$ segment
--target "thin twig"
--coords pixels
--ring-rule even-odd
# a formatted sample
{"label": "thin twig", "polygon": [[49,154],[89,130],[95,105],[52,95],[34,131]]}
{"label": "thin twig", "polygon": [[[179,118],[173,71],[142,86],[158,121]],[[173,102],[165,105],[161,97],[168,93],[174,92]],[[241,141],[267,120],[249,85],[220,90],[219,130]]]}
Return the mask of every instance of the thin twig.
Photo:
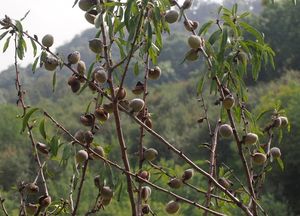
{"label": "thin twig", "polygon": [[[230,124],[233,130],[233,134],[238,148],[238,152],[242,162],[246,176],[247,181],[249,190],[251,194],[251,199],[256,200],[256,196],[253,185],[252,181],[253,177],[250,172],[247,161],[243,152],[242,145],[243,144],[241,139],[240,139],[234,119],[230,109],[227,110],[227,115],[230,122]],[[222,100],[225,98],[223,90],[223,87],[217,76],[215,76],[214,79],[215,80],[218,87],[219,92],[222,99]],[[256,207],[255,206],[255,202],[252,203],[254,203],[252,207],[254,216],[255,215],[257,215]]]}
{"label": "thin twig", "polygon": [[[217,182],[214,178],[210,177],[210,175],[202,169],[199,167],[179,150],[172,145],[168,142],[156,132],[149,128],[142,122],[125,109],[119,105],[119,108],[132,118],[132,119],[140,125],[144,127],[149,133],[158,139],[163,143],[170,149],[194,168],[203,175],[208,178],[213,178],[212,182],[233,200],[235,204],[239,207],[248,215],[252,215],[252,214],[246,206],[232,194]],[[97,91],[101,92],[104,96],[110,100],[112,100],[112,98],[108,95],[100,88],[96,86]],[[65,66],[70,69],[73,73],[80,76],[80,74],[66,63],[64,62],[63,61],[64,66]],[[25,32],[22,33],[32,39],[36,42],[43,48],[45,48],[42,44]],[[59,59],[59,57],[52,52],[48,50],[47,50],[50,54]],[[205,56],[210,66],[211,62],[210,59],[207,54]],[[90,83],[91,82],[84,77],[83,77],[86,81]]]}
{"label": "thin twig", "polygon": [[[80,201],[81,194],[83,186],[83,184],[85,180],[86,173],[88,164],[88,160],[87,159],[84,163],[82,170],[82,174],[78,190],[77,197],[73,212],[72,211],[72,216],[76,216],[77,211]],[[79,165],[80,167],[80,164]]]}
{"label": "thin twig", "polygon": [[73,195],[73,191],[75,179],[75,174],[73,174],[70,182],[70,186],[69,199],[71,211],[72,213],[74,210],[74,206]]}
{"label": "thin twig", "polygon": [[9,215],[4,204],[5,200],[4,198],[0,197],[0,202],[2,210],[5,216],[9,216]]}
{"label": "thin twig", "polygon": [[140,34],[140,30],[142,23],[144,13],[144,9],[143,8],[140,12],[140,16],[138,22],[138,23],[133,40],[131,44],[131,48],[129,52],[129,56],[128,56],[126,65],[125,66],[123,74],[120,82],[120,86],[118,94],[120,92],[124,83],[125,79],[131,59],[133,56],[134,51],[135,47],[135,44],[137,40],[138,39]]}
{"label": "thin twig", "polygon": [[[119,165],[111,161],[95,152],[94,150],[87,146],[81,143],[67,130],[62,126],[58,127],[64,130],[73,140],[74,142],[79,144],[87,149],[87,151],[91,152],[92,153],[100,159],[126,174],[136,178],[137,180],[147,184],[159,191],[161,191],[170,195],[176,198],[176,199],[194,206],[198,208],[209,212],[214,215],[220,216],[224,216],[225,214],[220,213],[207,208],[195,202],[176,194],[168,190],[156,185],[153,183],[142,178],[137,174],[132,173],[123,168]],[[48,116],[53,123],[55,123],[55,125],[59,125],[59,123],[50,116]]]}
{"label": "thin twig", "polygon": [[[145,56],[144,67],[145,72],[144,75],[144,81],[143,85],[144,87],[143,96],[143,100],[145,104],[142,110],[139,114],[141,117],[141,118],[143,122],[146,118],[147,112],[146,99],[148,94],[147,90],[148,90],[147,86],[149,67],[149,54],[148,52]],[[143,139],[145,135],[144,130],[144,129],[141,125],[140,128],[139,147],[138,152],[139,150],[139,170],[142,170],[144,158],[143,153],[144,150],[143,145]],[[138,215],[141,215],[142,213],[142,193],[141,195],[142,189],[142,183],[139,183],[138,188],[137,210]]]}
{"label": "thin twig", "polygon": [[[251,196],[251,194],[241,181],[234,173],[233,170],[224,163],[222,161],[223,166],[225,166],[230,173],[231,173],[233,177],[240,185],[246,193],[250,196]],[[257,205],[264,215],[268,216],[268,215],[259,203],[255,200],[252,201],[255,202],[256,206]]]}
{"label": "thin twig", "polygon": [[[17,52],[18,54],[17,37],[17,33],[15,33],[14,44],[15,51],[14,56],[14,64],[16,76],[15,87],[16,85],[17,94],[18,96],[17,105],[21,104],[22,109],[23,113],[22,117],[24,117],[28,108],[30,108],[25,104],[24,97],[24,91],[21,84],[20,79],[20,73],[18,67],[18,59]],[[45,178],[43,170],[43,166],[40,159],[39,155],[33,135],[32,130],[32,125],[31,127],[27,121],[26,126],[28,132],[29,138],[31,142],[34,153],[34,157],[39,169],[38,174],[36,174],[41,176],[42,183],[45,195],[47,196],[49,195],[48,190],[47,184]],[[24,195],[23,197],[23,193],[21,190],[21,202],[20,213],[25,212],[25,202],[23,201]]]}
{"label": "thin twig", "polygon": [[[101,28],[104,46],[104,52],[106,63],[106,64],[108,71],[108,83],[110,88],[113,101],[113,112],[114,116],[117,135],[120,147],[123,163],[125,167],[126,171],[130,172],[131,169],[127,153],[127,147],[125,142],[121,125],[121,121],[120,116],[118,105],[118,97],[115,97],[113,82],[112,75],[113,70],[111,70],[111,60],[109,56],[109,51],[107,48],[106,43],[107,45],[107,40],[104,26],[103,17],[101,17],[102,21]],[[136,209],[133,191],[132,180],[130,175],[126,173],[127,183],[127,189],[130,202],[131,206],[132,216],[136,216]],[[120,95],[119,94],[122,88],[121,84],[119,90],[116,95]],[[132,53],[134,49],[134,45],[131,50]],[[128,62],[130,60],[130,56],[129,58]],[[102,0],[101,1],[103,4]]]}
{"label": "thin twig", "polygon": [[[214,175],[216,167],[216,153],[218,137],[219,125],[220,127],[221,120],[219,119],[217,123],[215,128],[213,138],[212,136],[212,141],[210,149],[210,168],[209,172],[212,177]],[[208,187],[206,195],[206,200],[205,205],[208,209],[210,207],[211,199],[211,195],[213,188],[211,179],[208,179]],[[208,216],[208,212],[206,212],[205,211],[204,216]]]}
{"label": "thin twig", "polygon": [[[170,174],[160,166],[157,165],[151,162],[149,162],[149,165],[155,169],[158,170],[170,178],[173,178],[176,177]],[[206,195],[207,191],[206,191],[202,189],[200,189],[193,185],[185,181],[183,181],[183,185],[184,184],[187,186],[200,193]],[[211,194],[211,196],[222,201],[229,202],[229,203],[233,203],[233,201],[219,196],[214,194]]]}

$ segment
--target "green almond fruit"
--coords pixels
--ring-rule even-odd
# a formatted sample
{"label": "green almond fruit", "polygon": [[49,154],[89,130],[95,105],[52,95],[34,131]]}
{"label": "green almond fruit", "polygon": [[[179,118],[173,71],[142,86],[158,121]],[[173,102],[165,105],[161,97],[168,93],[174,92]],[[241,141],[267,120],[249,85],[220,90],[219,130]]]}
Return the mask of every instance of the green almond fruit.
{"label": "green almond fruit", "polygon": [[165,20],[166,22],[171,24],[176,22],[177,21],[179,16],[179,12],[175,10],[170,10],[166,13],[165,17]]}
{"label": "green almond fruit", "polygon": [[166,212],[169,214],[174,214],[178,212],[180,208],[180,204],[176,201],[172,200],[173,201],[168,202],[165,208]]}
{"label": "green almond fruit", "polygon": [[42,45],[49,48],[50,47],[52,46],[54,42],[54,37],[50,34],[45,35],[42,39]]}

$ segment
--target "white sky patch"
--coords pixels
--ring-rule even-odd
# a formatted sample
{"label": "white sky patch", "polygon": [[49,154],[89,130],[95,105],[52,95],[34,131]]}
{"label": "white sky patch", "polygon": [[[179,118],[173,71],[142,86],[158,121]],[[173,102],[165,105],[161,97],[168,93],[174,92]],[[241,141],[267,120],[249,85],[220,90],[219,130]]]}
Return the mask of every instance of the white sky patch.
{"label": "white sky patch", "polygon": [[[14,19],[21,19],[29,9],[31,11],[23,22],[23,28],[28,31],[28,33],[32,35],[34,34],[38,35],[40,40],[45,34],[51,34],[54,36],[55,40],[53,48],[58,47],[68,42],[76,35],[93,26],[87,22],[84,17],[84,12],[79,9],[77,5],[72,9],[75,0],[6,0],[2,0],[0,10],[0,19],[4,18],[4,14]],[[0,71],[4,70],[14,63],[14,54],[13,43],[10,44],[10,47],[3,55],[2,51],[5,40],[0,41]],[[28,40],[27,46],[30,48],[25,56],[25,58],[21,63],[22,67],[34,61],[30,43]],[[223,2],[220,0],[213,0],[216,2]],[[183,0],[178,0],[181,4]],[[197,2],[202,0],[193,0]]]}

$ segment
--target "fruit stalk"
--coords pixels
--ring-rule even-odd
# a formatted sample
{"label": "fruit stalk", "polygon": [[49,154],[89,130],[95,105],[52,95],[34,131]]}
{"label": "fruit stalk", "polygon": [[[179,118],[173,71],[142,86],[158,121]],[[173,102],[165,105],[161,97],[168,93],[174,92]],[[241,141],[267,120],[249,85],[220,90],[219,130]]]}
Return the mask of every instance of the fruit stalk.
{"label": "fruit stalk", "polygon": [[77,197],[74,208],[72,214],[72,216],[76,216],[77,211],[79,204],[82,190],[84,181],[85,181],[86,172],[88,163],[88,160],[85,160],[82,170],[82,174],[79,187],[78,190]]}
{"label": "fruit stalk", "polygon": [[[199,167],[184,154],[168,142],[162,137],[157,133],[147,126],[142,122],[125,109],[119,105],[119,108],[132,118],[136,123],[144,127],[151,135],[155,137],[159,140],[175,153],[203,175],[208,178],[211,178],[209,174]],[[212,179],[213,184],[214,184],[228,195],[232,201],[248,215],[252,215],[252,214],[247,207],[243,203],[227,190],[223,187],[213,178]],[[33,40],[37,43],[42,47],[45,48],[41,43],[24,31],[23,34]],[[212,64],[209,57],[206,53],[204,49],[203,52],[205,59],[206,57],[209,67],[210,69]],[[64,61],[63,64],[75,74],[81,75],[66,63]],[[104,92],[103,93],[102,89],[97,87],[97,91],[101,92],[105,97],[112,101],[112,98]],[[66,129],[59,125],[59,129],[60,128],[64,131],[71,136],[73,136],[67,132]],[[49,50],[47,50],[47,51],[58,59],[58,58],[54,53]],[[52,118],[49,118],[58,126],[56,121]],[[112,66],[111,67],[111,72],[115,67],[116,65]],[[90,83],[90,81],[85,78],[84,79],[84,80]],[[123,58],[122,62],[129,58]],[[77,140],[76,142],[80,143],[81,142]],[[107,48],[105,45],[104,50]]]}
{"label": "fruit stalk", "polygon": [[[233,116],[230,109],[227,109],[227,115],[229,119],[231,127],[233,128],[233,134],[238,148],[238,152],[242,162],[244,169],[248,185],[249,190],[251,195],[251,199],[254,200],[256,200],[256,196],[252,182],[253,177],[250,172],[247,161],[243,152],[242,145],[243,144],[241,139],[240,139],[238,134]],[[223,90],[223,87],[217,76],[216,75],[213,79],[216,81],[221,98],[223,99],[225,98]],[[257,215],[257,210],[255,202],[252,202],[252,210],[253,215]]]}
{"label": "fruit stalk", "polygon": [[[210,149],[210,168],[209,173],[211,177],[214,177],[214,175],[216,167],[216,152],[218,140],[218,133],[221,121],[220,119],[219,119],[216,125],[212,139]],[[211,194],[213,190],[213,187],[211,179],[208,179],[208,187],[206,195],[206,200],[205,205],[208,209],[209,208],[211,201]],[[208,211],[205,211],[204,216],[206,216],[208,215]]]}
{"label": "fruit stalk", "polygon": [[[117,135],[119,143],[122,156],[123,163],[126,171],[127,185],[128,196],[129,196],[131,207],[132,216],[137,216],[137,212],[133,191],[132,181],[131,176],[127,172],[130,172],[130,166],[127,153],[127,147],[125,142],[121,125],[120,115],[118,105],[118,99],[115,95],[114,91],[112,75],[111,65],[111,61],[108,48],[107,45],[107,41],[104,24],[102,20],[101,25],[102,37],[104,45],[104,54],[107,66],[108,74],[108,82],[111,92],[112,96],[113,108],[113,112],[114,116]],[[131,52],[133,52],[134,48],[134,46],[137,36],[135,36],[135,38],[134,43],[132,47]],[[122,85],[120,85],[119,90],[116,95],[118,95],[121,89],[122,89]],[[130,62],[131,56],[131,54],[129,58],[128,57],[128,62]],[[123,77],[126,75],[125,70]],[[140,21],[141,23],[142,17],[142,16],[141,16]],[[127,68],[128,70],[128,65]]]}
{"label": "fruit stalk", "polygon": [[[129,176],[136,178],[137,180],[146,184],[159,191],[166,193],[180,201],[187,203],[196,207],[210,212],[211,214],[219,216],[225,216],[224,214],[214,211],[203,206],[198,203],[188,199],[176,194],[153,183],[145,179],[138,176],[138,175],[126,170],[126,168],[123,168],[119,165],[115,163],[100,155],[92,149],[91,148],[86,146],[78,140],[66,129],[61,125],[51,116],[47,113],[47,115],[46,115],[51,121],[53,123],[59,128],[65,132],[75,143],[77,143],[83,147],[88,151],[92,153],[100,159],[105,162]],[[246,215],[252,216],[252,214],[250,213]],[[244,204],[240,203],[240,205]],[[147,127],[146,125],[143,126]]]}
{"label": "fruit stalk", "polygon": [[[146,105],[147,89],[147,84],[149,68],[149,53],[146,53],[145,57],[144,66],[145,73],[144,76],[144,85],[143,100],[145,103]],[[141,125],[140,128],[139,147],[139,170],[142,170],[144,158],[143,157],[143,139],[145,135],[144,130],[144,129]],[[143,184],[139,183],[138,188],[139,193],[138,191],[137,208],[137,212],[139,216],[142,212],[142,204],[141,191],[142,185]],[[144,118],[147,112],[146,111],[146,106],[144,106],[141,112],[142,119],[143,118]]]}
{"label": "fruit stalk", "polygon": [[[29,106],[26,105],[24,99],[24,91],[21,84],[20,79],[20,73],[18,67],[18,59],[17,55],[18,51],[17,42],[17,34],[15,34],[14,43],[15,52],[14,55],[14,64],[16,75],[16,83],[15,81],[18,98],[17,104],[22,106],[23,113],[22,117],[24,117]],[[36,145],[32,131],[32,127],[30,126],[28,122],[27,121],[26,126],[26,127],[28,131],[29,138],[31,142],[34,153],[35,160],[38,166],[39,170],[37,175],[40,175],[42,182],[43,188],[45,195],[49,196],[47,184],[45,178],[43,168]],[[25,203],[21,200],[21,204],[20,213],[25,211]],[[22,191],[20,191],[21,195],[23,198]]]}

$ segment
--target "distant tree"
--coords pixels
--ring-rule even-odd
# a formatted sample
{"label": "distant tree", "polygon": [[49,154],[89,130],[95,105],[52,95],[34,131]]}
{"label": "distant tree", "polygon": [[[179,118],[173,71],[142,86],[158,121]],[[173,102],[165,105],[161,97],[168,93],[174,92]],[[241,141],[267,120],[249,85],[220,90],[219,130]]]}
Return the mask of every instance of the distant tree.
{"label": "distant tree", "polygon": [[263,72],[261,76],[262,80],[270,80],[275,75],[280,76],[287,70],[299,70],[300,68],[299,60],[300,54],[300,44],[298,43],[298,39],[300,36],[300,19],[299,14],[300,4],[293,5],[290,1],[280,1],[274,5],[270,4],[266,6],[263,11],[257,19],[257,23],[255,25],[264,35],[268,35],[270,37],[266,37],[266,42],[273,48],[276,53],[275,60],[276,64],[276,71],[268,71],[267,68],[263,68]]}

